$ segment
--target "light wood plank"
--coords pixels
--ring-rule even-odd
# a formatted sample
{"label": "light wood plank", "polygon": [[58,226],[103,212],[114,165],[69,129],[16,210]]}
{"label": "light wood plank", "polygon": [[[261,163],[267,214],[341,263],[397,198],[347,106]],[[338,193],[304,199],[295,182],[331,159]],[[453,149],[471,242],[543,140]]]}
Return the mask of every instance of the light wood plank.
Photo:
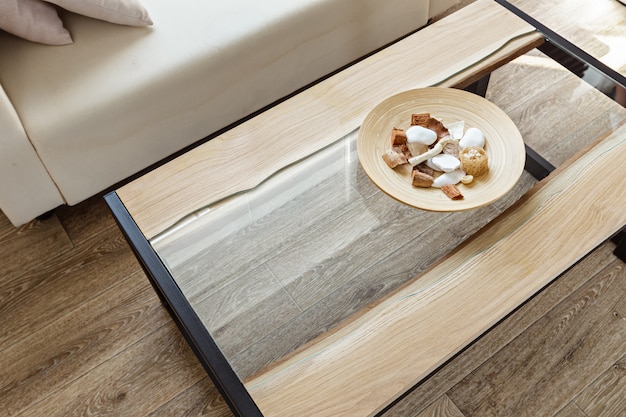
{"label": "light wood plank", "polygon": [[[480,0],[433,24],[267,111],[118,190],[119,195],[144,234],[150,239],[185,216],[204,206],[239,191],[250,189],[279,169],[304,157],[355,130],[373,106],[389,96],[408,89],[433,85],[449,86],[460,85],[485,74],[502,62],[522,54],[542,42],[542,38],[532,27],[490,0]],[[467,38],[472,38],[472,47],[461,46]],[[251,149],[258,150],[259,154],[250,154]],[[241,159],[246,153],[252,157]]]}
{"label": "light wood plank", "polygon": [[[626,127],[622,126],[613,134],[524,197],[519,202],[451,256],[405,288],[336,331],[322,338],[279,365],[248,381],[246,385],[260,408],[270,416],[301,414],[313,412],[366,415],[376,412],[422,378],[552,280],[583,256],[626,224],[626,213],[614,207],[626,207],[626,193],[619,178],[613,174],[621,169],[623,154],[626,150]],[[314,385],[316,391],[307,393],[308,401],[293,402],[289,399],[304,398],[303,390],[308,391]],[[597,175],[607,178],[606,182],[597,183]],[[424,292],[424,280],[432,286]],[[498,271],[506,271],[506,276],[499,275]]]}

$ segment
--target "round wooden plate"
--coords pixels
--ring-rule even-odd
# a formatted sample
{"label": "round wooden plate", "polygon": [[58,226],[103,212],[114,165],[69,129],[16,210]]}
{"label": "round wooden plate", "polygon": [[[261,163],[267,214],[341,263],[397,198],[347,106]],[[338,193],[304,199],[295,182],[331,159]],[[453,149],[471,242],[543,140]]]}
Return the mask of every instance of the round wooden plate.
{"label": "round wooden plate", "polygon": [[[378,104],[367,116],[360,129],[357,141],[357,151],[360,163],[371,180],[384,192],[403,203],[422,209],[434,211],[458,211],[472,209],[494,202],[510,190],[520,178],[525,165],[525,148],[521,134],[511,119],[499,107],[482,97],[462,90],[450,88],[429,87],[407,91],[393,96]],[[411,186],[411,168],[409,164],[392,169],[382,159],[383,153],[392,146],[390,142],[392,128],[409,129],[412,113],[430,113],[432,117],[439,118],[445,125],[459,121],[465,121],[464,131],[471,127],[476,127],[482,131],[486,139],[485,150],[489,159],[489,173],[476,178],[470,185],[457,184],[464,197],[460,200],[451,200],[438,188],[420,188]]]}

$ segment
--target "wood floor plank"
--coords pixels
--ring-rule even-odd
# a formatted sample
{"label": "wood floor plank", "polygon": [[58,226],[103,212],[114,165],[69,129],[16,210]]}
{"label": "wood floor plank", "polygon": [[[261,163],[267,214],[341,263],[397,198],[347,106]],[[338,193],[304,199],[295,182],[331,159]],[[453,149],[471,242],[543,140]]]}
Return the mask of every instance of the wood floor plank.
{"label": "wood floor plank", "polygon": [[[350,258],[350,262],[341,263],[336,276],[341,280],[345,273],[351,277],[307,309],[299,316],[279,327],[238,356],[234,362],[244,378],[331,328],[357,311],[365,307],[398,287],[425,270],[460,243],[470,236],[499,212],[493,207],[487,206],[472,212],[460,212],[451,214],[433,213],[424,213],[426,220],[412,224],[408,217],[404,221],[399,221],[397,227],[411,226],[408,230],[414,231],[415,235],[406,234],[408,240],[400,242],[402,246],[388,242],[390,247],[386,248],[384,243],[375,248],[384,255],[385,262],[376,262],[380,257],[365,250],[364,256],[358,253]],[[398,213],[390,205],[389,210],[392,219],[402,219],[405,215]],[[359,263],[368,265],[365,269]],[[371,237],[372,241],[378,237]]]}
{"label": "wood floor plank", "polygon": [[0,394],[5,412],[11,415],[16,415],[32,404],[50,395],[117,354],[153,331],[169,318],[158,298],[142,273],[138,273],[105,290],[96,297],[55,320],[43,328],[34,332],[3,351],[0,357]]}
{"label": "wood floor plank", "polygon": [[622,121],[626,119],[626,115],[623,109],[618,109],[612,108],[600,114],[571,135],[555,142],[552,146],[547,149],[543,155],[545,158],[550,160],[554,165],[558,166],[562,164],[579,151],[588,147],[590,143],[591,138],[603,137]]}
{"label": "wood floor plank", "polygon": [[48,324],[60,316],[66,314],[97,295],[118,281],[124,279],[140,270],[139,264],[119,231],[114,227],[104,233],[78,246],[65,256],[54,257],[35,268],[4,282],[0,290],[0,335],[0,351]]}
{"label": "wood floor plank", "polygon": [[[590,86],[571,74],[567,74],[564,78],[546,87],[542,92],[512,108],[507,112],[518,127],[524,138],[524,142],[542,155],[553,146],[571,136],[605,111],[607,107],[604,96],[600,95]],[[565,156],[564,161],[586,147],[591,143],[587,143],[584,148],[577,149],[569,147],[569,155]],[[545,108],[559,109],[559,112],[546,112]],[[590,141],[596,139],[592,137]]]}
{"label": "wood floor plank", "polygon": [[145,417],[161,417],[166,416],[189,417],[234,417],[228,406],[217,390],[215,386],[207,376],[197,383],[182,392],[177,396],[150,413]]}
{"label": "wood floor plank", "polygon": [[[533,50],[519,57],[507,64],[495,70],[490,76],[486,98],[496,104],[508,114],[512,109],[521,105],[527,100],[532,100],[549,86],[567,77],[568,73],[563,67],[537,50]],[[521,102],[519,93],[520,89],[528,90],[528,79],[533,79],[534,88],[526,94]]]}
{"label": "wood floor plank", "polygon": [[612,253],[614,245],[610,243],[605,243],[598,248],[535,297],[530,300],[514,313],[501,322],[498,326],[487,333],[418,386],[386,413],[384,417],[403,417],[408,414],[424,409],[435,399],[447,392],[456,384],[487,360],[503,348],[585,283],[592,277],[605,268],[614,260]]}
{"label": "wood floor plank", "polygon": [[[587,417],[620,416],[626,415],[626,356],[624,356],[601,375],[580,394],[575,400],[576,405],[585,413]],[[624,315],[624,308],[621,312],[615,311],[616,318],[621,319],[626,321],[626,315]]]}
{"label": "wood floor plank", "polygon": [[[2,265],[2,272],[0,272],[0,283],[4,284],[40,265],[50,259],[56,258],[61,253],[72,249],[73,245],[70,239],[60,223],[57,217],[53,215],[44,220],[34,220],[17,228],[12,225],[4,214],[0,212],[0,265]],[[0,295],[0,307],[4,302],[5,295]]]}
{"label": "wood floor plank", "polygon": [[266,266],[262,265],[249,274],[241,277],[202,301],[194,304],[194,308],[206,327],[210,332],[224,354],[229,358],[237,354],[273,330],[291,319],[302,311]]}
{"label": "wood floor plank", "polygon": [[400,250],[418,235],[446,217],[447,213],[420,212],[416,214],[412,208],[391,199],[381,192],[370,198],[353,205],[341,216],[326,224],[320,222],[320,227],[304,235],[294,246],[286,248],[266,263],[301,307],[307,308],[324,298],[349,280],[360,275],[371,266],[391,254]]}
{"label": "wood floor plank", "polygon": [[150,413],[202,379],[206,377],[204,370],[195,359],[190,349],[174,324],[170,321],[139,341],[105,362],[65,386],[52,395],[35,404],[23,412],[21,416],[35,416],[64,417],[70,415],[119,416],[143,416]]}
{"label": "wood floor plank", "polygon": [[[218,241],[206,246],[194,256],[187,255],[188,259],[179,264],[172,263],[170,253],[177,251],[178,241],[159,243],[159,250],[168,262],[179,284],[191,300],[199,301],[263,263],[280,251],[296,245],[302,241],[303,237],[315,232],[322,224],[327,223],[351,208],[351,201],[356,191],[348,184],[327,179],[301,194],[289,200],[270,214],[257,219],[250,220],[248,211],[244,211],[238,221],[242,222],[236,234],[231,234]],[[205,235],[210,234],[210,228],[200,234]],[[262,206],[264,202],[255,202],[254,206]]]}
{"label": "wood floor plank", "polygon": [[623,263],[617,259],[523,333],[448,392],[449,396],[464,414],[475,416],[500,415],[504,414],[524,416],[553,415],[577,395],[581,386],[586,386],[595,379],[594,371],[604,370],[624,355],[626,347],[626,321],[614,317],[614,306],[624,302],[626,291],[626,274]]}
{"label": "wood floor plank", "polygon": [[574,402],[570,402],[562,409],[556,414],[555,413],[554,417],[589,417],[584,413],[582,412]]}
{"label": "wood floor plank", "polygon": [[79,244],[85,241],[89,238],[111,227],[117,227],[111,212],[103,201],[103,197],[99,194],[74,206],[63,206],[59,207],[55,210],[55,214],[63,226],[72,242],[75,244]]}
{"label": "wood floor plank", "polygon": [[406,273],[402,274],[392,271],[380,269],[379,280],[373,281],[365,276],[360,279],[354,279],[288,322],[274,330],[244,351],[231,359],[231,363],[242,378],[246,378],[266,366],[274,362],[290,352],[329,330],[336,324],[344,320],[373,300],[378,299],[396,288],[409,279]]}
{"label": "wood floor plank", "polygon": [[424,410],[418,414],[404,414],[408,417],[410,416],[421,417],[465,417],[451,400],[445,395],[443,395]]}

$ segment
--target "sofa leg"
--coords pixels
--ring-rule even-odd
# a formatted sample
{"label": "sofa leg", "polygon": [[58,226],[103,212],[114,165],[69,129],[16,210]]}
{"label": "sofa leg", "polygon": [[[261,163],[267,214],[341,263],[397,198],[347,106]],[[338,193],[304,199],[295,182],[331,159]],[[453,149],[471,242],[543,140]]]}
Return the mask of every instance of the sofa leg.
{"label": "sofa leg", "polygon": [[41,221],[45,221],[49,219],[54,214],[55,210],[56,209],[52,209],[36,217],[36,220]]}

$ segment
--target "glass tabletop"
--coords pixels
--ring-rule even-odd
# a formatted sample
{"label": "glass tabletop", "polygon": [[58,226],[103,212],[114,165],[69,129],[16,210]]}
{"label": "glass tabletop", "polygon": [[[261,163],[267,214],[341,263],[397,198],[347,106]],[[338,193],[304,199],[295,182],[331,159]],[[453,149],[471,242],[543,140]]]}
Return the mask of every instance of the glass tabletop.
{"label": "glass tabletop", "polygon": [[584,51],[619,73],[626,76],[626,7],[625,1],[613,0],[597,0],[592,2],[581,0],[562,0],[547,2],[536,0],[508,0],[509,3],[535,18]]}
{"label": "glass tabletop", "polygon": [[252,191],[234,196],[204,209],[185,225],[156,237],[152,244],[239,376],[244,379],[297,348],[420,273],[501,211],[505,202],[472,212],[454,213],[421,211],[392,199],[374,185],[360,167],[356,150],[358,130],[295,165],[281,171]]}
{"label": "glass tabletop", "polygon": [[[434,212],[415,209],[391,198],[377,187],[363,171],[356,152],[357,130],[310,156],[280,171],[252,190],[232,196],[191,213],[175,226],[156,236],[150,242],[195,312],[239,378],[244,381],[350,317],[419,275],[505,210],[538,181],[526,171],[512,191],[495,203],[473,210],[458,212]],[[518,127],[526,143],[557,167],[626,122],[626,110],[608,97],[541,52],[533,50],[491,73],[486,97],[507,113]],[[424,282],[422,289],[426,291],[433,283]]]}
{"label": "glass tabletop", "polygon": [[554,42],[582,57],[584,62],[567,55],[558,49],[552,48],[553,57],[586,81],[622,105],[626,107],[626,89],[622,87],[626,82],[626,2],[622,0],[600,0],[593,2],[578,0],[562,0],[550,2],[543,2],[536,0],[496,0],[544,32],[552,32],[565,42],[555,38]]}

